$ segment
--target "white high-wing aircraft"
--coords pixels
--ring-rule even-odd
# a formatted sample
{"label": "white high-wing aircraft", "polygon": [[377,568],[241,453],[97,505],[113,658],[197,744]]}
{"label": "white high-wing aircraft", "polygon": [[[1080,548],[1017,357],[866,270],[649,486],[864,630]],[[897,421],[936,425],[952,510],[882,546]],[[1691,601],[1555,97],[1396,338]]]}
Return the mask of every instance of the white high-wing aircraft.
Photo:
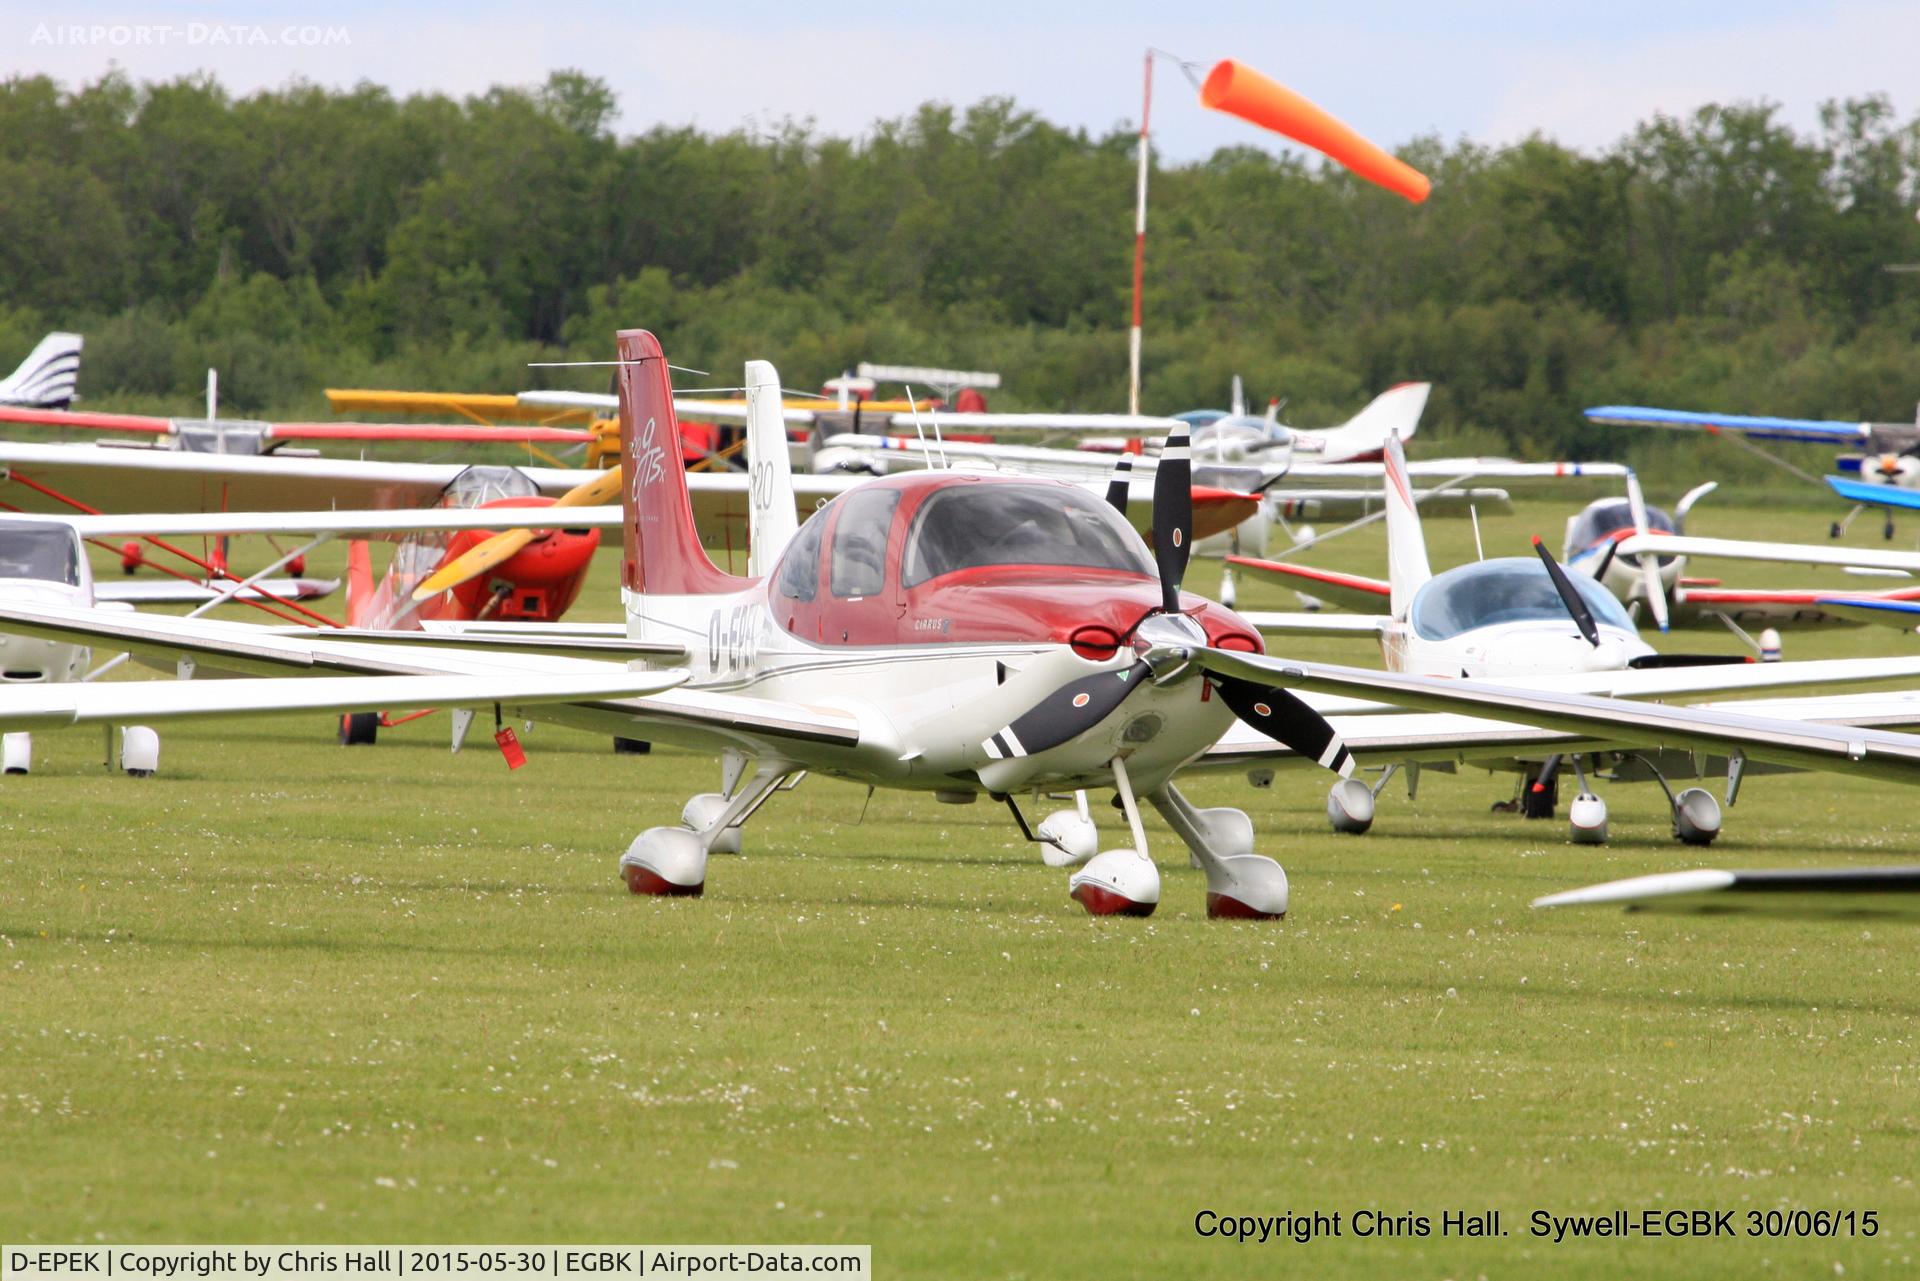
{"label": "white high-wing aircraft", "polygon": [[[1659,655],[1640,638],[1635,623],[1614,595],[1585,573],[1567,573],[1535,538],[1536,557],[1483,559],[1433,574],[1401,448],[1390,441],[1385,460],[1389,578],[1383,581],[1253,558],[1233,558],[1232,564],[1248,572],[1376,611],[1384,603],[1388,612],[1353,615],[1247,613],[1245,617],[1268,634],[1376,636],[1386,670],[1444,677],[1484,678],[1537,688],[1606,692],[1615,697],[1654,697],[1818,685],[1861,678],[1908,680],[1913,676],[1904,659],[1754,665],[1724,656]],[[1555,777],[1562,760],[1571,761],[1581,786],[1569,812],[1574,841],[1600,843],[1608,834],[1607,804],[1587,786],[1587,751],[1528,750],[1500,761],[1523,772],[1522,807],[1528,817],[1551,817],[1557,796]],[[1636,756],[1636,766],[1659,781],[1672,803],[1675,835],[1690,843],[1710,843],[1720,829],[1719,805],[1700,788],[1675,793],[1648,754]],[[1363,833],[1371,824],[1378,790],[1348,779],[1334,786],[1328,801],[1329,818],[1337,830]],[[1633,548],[1704,542],[1649,534],[1617,540],[1623,559]],[[1322,713],[1361,710],[1317,701]],[[1737,796],[1739,766],[1734,765],[1728,796]],[[1601,747],[1602,761],[1624,755]]]}
{"label": "white high-wing aircraft", "polygon": [[[1204,869],[1211,915],[1274,917],[1288,909],[1287,878],[1276,861],[1255,853],[1253,822],[1239,810],[1194,808],[1174,782],[1237,718],[1281,740],[1264,759],[1308,761],[1347,774],[1351,755],[1332,726],[1290,691],[1301,689],[1537,726],[1563,735],[1731,753],[1792,766],[1845,769],[1889,781],[1920,782],[1920,738],[1879,730],[1267,658],[1252,627],[1232,611],[1178,590],[1191,537],[1178,431],[1162,455],[1152,557],[1110,507],[1066,482],[945,472],[884,478],[861,485],[795,527],[777,413],[763,412],[748,428],[767,464],[754,491],[754,561],[769,568],[762,579],[735,578],[714,567],[699,541],[679,459],[666,361],[650,333],[620,334],[626,632],[600,646],[614,658],[670,664],[669,673],[630,673],[617,663],[511,648],[515,630],[384,637],[393,644],[202,620],[110,615],[53,606],[0,606],[0,627],[38,636],[113,646],[207,670],[328,672],[343,678],[464,680],[470,701],[488,696],[521,715],[516,689],[546,680],[685,681],[685,687],[639,697],[587,696],[526,711],[593,730],[686,744],[722,755],[722,791],[692,798],[680,824],[643,830],[620,861],[623,880],[634,893],[699,894],[711,851],[736,847],[741,825],[790,778],[810,770],[958,802],[991,796],[1030,832],[1016,798],[1064,789],[1113,789],[1126,816],[1130,842],[1092,858],[1069,878],[1072,895],[1092,912],[1146,914],[1159,902],[1159,874],[1146,854],[1137,801],[1143,795],[1168,821]],[[261,711],[256,681],[226,680],[199,687],[125,684],[76,692],[166,702],[154,716]],[[71,686],[0,692],[0,728],[79,713]],[[770,408],[779,392],[772,368],[755,361],[746,382]],[[51,696],[23,708],[19,693]]]}
{"label": "white high-wing aircraft", "polygon": [[75,333],[53,332],[42,339],[14,372],[0,381],[0,405],[37,409],[64,409],[75,397],[84,337]]}

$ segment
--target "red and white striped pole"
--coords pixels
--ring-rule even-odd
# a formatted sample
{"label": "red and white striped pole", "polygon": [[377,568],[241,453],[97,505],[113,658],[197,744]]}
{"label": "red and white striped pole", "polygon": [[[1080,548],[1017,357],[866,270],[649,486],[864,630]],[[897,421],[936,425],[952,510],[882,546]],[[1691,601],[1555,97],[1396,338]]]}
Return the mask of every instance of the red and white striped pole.
{"label": "red and white striped pole", "polygon": [[1141,411],[1139,401],[1142,334],[1142,297],[1146,225],[1147,191],[1150,149],[1148,126],[1151,103],[1153,52],[1150,48],[1145,56],[1145,74],[1139,148],[1136,213],[1136,239],[1133,270],[1132,317],[1129,345],[1130,367],[1129,412],[1136,415]]}

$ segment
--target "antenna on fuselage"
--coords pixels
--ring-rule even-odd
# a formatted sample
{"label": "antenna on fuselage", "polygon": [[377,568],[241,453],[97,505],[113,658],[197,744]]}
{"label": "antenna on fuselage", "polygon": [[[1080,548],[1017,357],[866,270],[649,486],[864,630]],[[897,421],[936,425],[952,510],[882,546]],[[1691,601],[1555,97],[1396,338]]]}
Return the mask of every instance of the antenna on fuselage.
{"label": "antenna on fuselage", "polygon": [[[907,384],[905,388],[925,466],[930,470],[936,469],[921,422],[917,403],[911,385]],[[945,465],[944,449],[942,446],[940,469],[944,469]],[[936,418],[935,425],[935,439],[938,440],[938,427]]]}

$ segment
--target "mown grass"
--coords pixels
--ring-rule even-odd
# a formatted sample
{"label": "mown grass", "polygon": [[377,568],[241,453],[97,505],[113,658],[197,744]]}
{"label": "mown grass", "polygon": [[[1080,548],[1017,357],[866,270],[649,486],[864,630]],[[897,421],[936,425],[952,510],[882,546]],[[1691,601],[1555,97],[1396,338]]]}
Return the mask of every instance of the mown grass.
{"label": "mown grass", "polygon": [[[749,829],[746,857],[716,859],[704,901],[635,901],[614,877],[625,842],[715,783],[714,762],[684,751],[616,758],[597,737],[536,726],[528,768],[510,774],[486,745],[450,756],[439,716],[343,751],[318,719],[168,729],[161,777],[143,783],[107,774],[90,735],[40,736],[38,772],[0,787],[0,1240],[872,1241],[879,1275],[944,1277],[1179,1276],[1910,1275],[1919,1224],[1914,931],[1888,923],[1532,913],[1532,896],[1594,879],[1696,865],[1869,864],[1912,857],[1910,794],[1833,775],[1753,779],[1708,855],[1672,845],[1654,788],[1612,788],[1615,842],[1601,851],[1565,845],[1563,827],[1488,812],[1506,779],[1428,775],[1415,803],[1395,784],[1371,836],[1337,839],[1324,826],[1321,783],[1287,775],[1268,793],[1229,777],[1196,782],[1199,800],[1244,805],[1292,879],[1294,911],[1283,925],[1207,922],[1200,878],[1150,817],[1166,898],[1151,921],[1089,921],[991,805],[953,808],[815,779],[774,801]],[[1527,1236],[1526,1212],[1801,1206],[1878,1211],[1873,1240],[1540,1243]],[[1447,1208],[1505,1210],[1505,1239],[1353,1239],[1246,1246],[1195,1237],[1194,1214],[1375,1209],[1438,1216]],[[1703,514],[1701,533],[1820,534],[1825,514]],[[1521,532],[1557,533],[1566,504],[1537,502],[1487,526],[1489,551],[1518,550]],[[1788,644],[1795,654],[1899,651],[1896,633],[1840,632]],[[1437,564],[1471,552],[1460,521],[1434,528]],[[1372,531],[1320,562],[1377,569]],[[613,615],[608,564],[587,616]],[[1673,647],[1724,647],[1732,638],[1699,631]],[[1243,586],[1247,604],[1285,602]]]}

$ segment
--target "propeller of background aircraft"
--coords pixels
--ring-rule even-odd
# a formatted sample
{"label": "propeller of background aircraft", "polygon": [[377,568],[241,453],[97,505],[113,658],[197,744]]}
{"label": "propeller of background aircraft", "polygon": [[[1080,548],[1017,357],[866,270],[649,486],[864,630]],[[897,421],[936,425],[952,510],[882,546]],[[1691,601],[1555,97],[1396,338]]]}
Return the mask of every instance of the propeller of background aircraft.
{"label": "propeller of background aircraft", "polygon": [[[423,601],[481,575],[511,559],[536,538],[534,529],[516,529],[500,533],[480,543],[424,580],[412,593],[412,600]],[[552,507],[598,506],[617,499],[621,491],[622,469],[616,466],[598,474],[555,500]]]}

